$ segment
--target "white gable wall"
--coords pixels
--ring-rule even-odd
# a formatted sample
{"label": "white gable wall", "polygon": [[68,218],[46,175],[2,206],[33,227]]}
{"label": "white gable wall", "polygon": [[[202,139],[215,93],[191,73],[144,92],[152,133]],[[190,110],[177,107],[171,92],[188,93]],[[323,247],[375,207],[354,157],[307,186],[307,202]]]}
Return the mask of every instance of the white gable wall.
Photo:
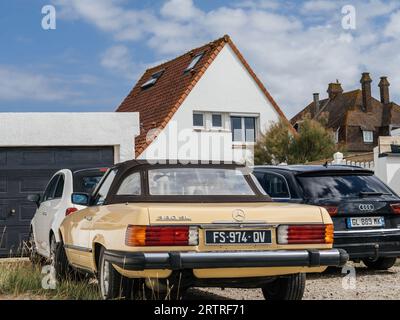
{"label": "white gable wall", "polygon": [[[145,159],[177,159],[222,160],[229,161],[233,159],[238,161],[242,154],[241,148],[233,148],[232,135],[230,128],[230,115],[258,116],[257,128],[264,130],[271,121],[278,121],[279,115],[228,44],[221,51],[178,110],[157,139],[151,143],[138,158]],[[210,126],[204,130],[198,131],[193,129],[193,111],[208,112],[218,112],[225,113],[226,117],[224,118],[225,126],[224,130],[213,131]],[[201,147],[201,152],[195,151]]]}

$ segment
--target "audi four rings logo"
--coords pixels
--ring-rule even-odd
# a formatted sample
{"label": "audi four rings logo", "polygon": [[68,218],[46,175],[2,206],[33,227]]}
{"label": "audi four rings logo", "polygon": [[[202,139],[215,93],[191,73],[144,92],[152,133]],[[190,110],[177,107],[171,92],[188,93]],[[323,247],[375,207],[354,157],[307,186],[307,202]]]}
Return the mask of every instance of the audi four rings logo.
{"label": "audi four rings logo", "polygon": [[244,211],[240,209],[237,209],[232,212],[232,216],[235,221],[240,222],[244,221],[245,217],[245,215]]}
{"label": "audi four rings logo", "polygon": [[360,210],[363,211],[373,211],[375,208],[373,204],[360,204],[359,207]]}

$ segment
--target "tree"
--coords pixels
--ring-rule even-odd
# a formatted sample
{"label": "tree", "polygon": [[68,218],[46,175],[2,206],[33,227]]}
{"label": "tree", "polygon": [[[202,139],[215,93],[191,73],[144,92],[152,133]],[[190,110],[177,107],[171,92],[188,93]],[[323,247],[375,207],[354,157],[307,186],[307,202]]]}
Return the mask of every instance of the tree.
{"label": "tree", "polygon": [[255,164],[278,164],[284,162],[288,164],[301,164],[313,161],[330,158],[336,149],[332,131],[326,128],[319,122],[306,117],[299,125],[298,134],[293,134],[289,129],[289,125],[281,120],[270,127],[255,146]]}
{"label": "tree", "polygon": [[290,134],[288,125],[282,121],[278,121],[280,122],[273,123],[266,132],[267,133],[261,135],[261,137],[258,142],[255,146],[254,153],[254,160],[255,164],[275,164],[284,162],[288,162],[288,157],[290,154],[290,146],[294,137]]}

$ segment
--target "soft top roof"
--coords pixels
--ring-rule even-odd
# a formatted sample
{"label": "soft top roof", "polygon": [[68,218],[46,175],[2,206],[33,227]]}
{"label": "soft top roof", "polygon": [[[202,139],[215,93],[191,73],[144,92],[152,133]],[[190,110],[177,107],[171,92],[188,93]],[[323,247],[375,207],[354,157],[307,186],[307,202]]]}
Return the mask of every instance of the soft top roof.
{"label": "soft top roof", "polygon": [[184,167],[186,166],[197,167],[208,166],[206,167],[214,166],[218,167],[219,166],[226,166],[233,167],[245,168],[245,164],[233,162],[223,161],[211,161],[189,160],[175,160],[169,159],[171,160],[131,160],[116,164],[111,168],[116,168],[116,169],[120,168],[129,169],[140,166],[150,166],[148,167],[155,166],[159,167],[162,166],[180,166]]}
{"label": "soft top roof", "polygon": [[263,165],[253,167],[256,171],[265,170],[267,171],[272,169],[275,170],[280,170],[293,172],[296,174],[315,174],[319,173],[323,174],[334,173],[341,173],[348,174],[352,173],[365,174],[373,174],[373,171],[356,166],[342,165],[330,165],[326,166],[322,165],[284,165],[280,166],[264,165]]}

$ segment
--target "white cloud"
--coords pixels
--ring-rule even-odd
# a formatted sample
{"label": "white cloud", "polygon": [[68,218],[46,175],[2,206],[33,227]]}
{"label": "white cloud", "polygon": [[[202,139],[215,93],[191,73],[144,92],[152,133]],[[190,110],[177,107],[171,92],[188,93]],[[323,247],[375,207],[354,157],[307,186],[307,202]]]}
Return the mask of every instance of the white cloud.
{"label": "white cloud", "polygon": [[268,9],[273,10],[278,8],[279,6],[279,1],[275,0],[243,0],[245,1],[235,2],[233,4],[234,6],[239,8],[252,9]]}
{"label": "white cloud", "polygon": [[384,31],[384,34],[388,37],[394,37],[400,39],[400,10],[398,10],[390,16],[390,20]]}
{"label": "white cloud", "polygon": [[106,0],[52,0],[61,10],[60,17],[62,18],[68,16],[75,18],[79,17],[94,25],[104,31],[111,33],[118,40],[139,40],[144,36],[145,26],[149,24],[153,17],[147,12],[139,10],[128,10],[118,5],[120,1]]}
{"label": "white cloud", "polygon": [[305,2],[302,7],[302,13],[306,14],[307,13],[318,13],[336,10],[338,6],[338,2],[331,1],[325,0],[311,0],[306,2]]}
{"label": "white cloud", "polygon": [[203,12],[195,7],[192,0],[170,0],[163,5],[161,9],[161,15],[165,17],[170,18],[175,20],[186,21],[199,16],[203,14]]}
{"label": "white cloud", "polygon": [[129,79],[134,79],[136,75],[135,72],[135,65],[131,56],[129,50],[126,46],[121,45],[117,45],[107,49],[103,54],[101,58],[101,65],[115,73],[119,74]]}
{"label": "white cloud", "polygon": [[78,95],[67,88],[60,80],[53,77],[26,71],[20,69],[7,66],[0,66],[0,100],[9,101],[17,101],[21,100],[32,101],[60,101],[71,98]]}
{"label": "white cloud", "polygon": [[[311,101],[313,92],[325,93],[328,83],[340,79],[346,91],[358,88],[361,71],[369,70],[374,77],[375,93],[379,75],[388,75],[393,88],[400,87],[400,77],[395,66],[399,65],[400,37],[400,20],[399,1],[368,0],[338,1],[315,0],[289,5],[287,1],[261,0],[248,0],[238,1],[231,5],[220,6],[212,10],[202,10],[191,0],[172,0],[166,1],[159,12],[127,9],[124,2],[108,0],[57,0],[61,7],[112,36],[118,42],[128,41],[151,48],[157,60],[162,60],[182,53],[196,46],[226,34],[230,34],[251,65],[289,117],[293,115]],[[128,48],[121,43],[117,43],[103,55],[101,62],[104,67],[117,70],[126,77],[133,70],[139,70],[146,62],[133,61]],[[351,4],[356,7],[357,30],[343,30],[341,26],[341,6]],[[308,18],[307,11],[319,19]]]}

